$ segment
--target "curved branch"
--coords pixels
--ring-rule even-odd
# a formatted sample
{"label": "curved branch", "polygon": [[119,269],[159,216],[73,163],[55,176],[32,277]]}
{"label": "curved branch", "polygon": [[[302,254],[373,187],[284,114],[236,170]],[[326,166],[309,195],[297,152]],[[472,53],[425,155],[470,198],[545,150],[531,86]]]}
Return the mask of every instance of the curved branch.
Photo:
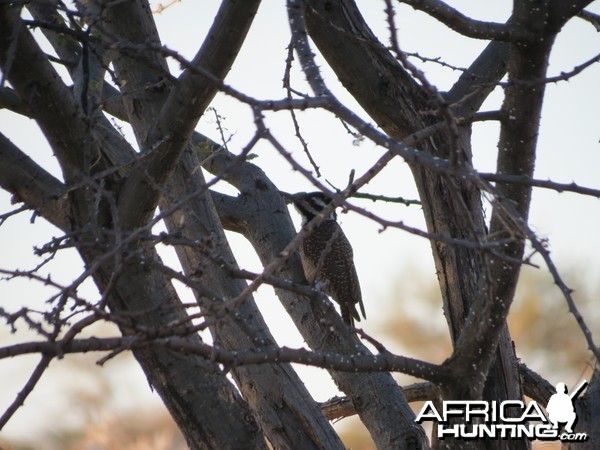
{"label": "curved branch", "polygon": [[67,215],[66,188],[61,182],[37,164],[2,134],[0,132],[0,186],[14,195],[14,201],[22,202],[39,213],[43,217],[59,228],[65,231],[69,228]]}
{"label": "curved branch", "polygon": [[32,391],[48,367],[53,357],[44,354],[41,359],[30,376],[30,377],[23,388],[18,394],[15,399],[5,411],[0,418],[0,431],[4,427],[14,414],[24,403],[26,399]]}
{"label": "curved branch", "polygon": [[439,0],[397,0],[411,6],[415,9],[426,13],[447,26],[451,29],[465,36],[480,39],[502,41],[524,41],[532,39],[533,35],[523,28],[515,26],[509,23],[497,23],[481,21],[472,19],[466,16],[456,9]]}
{"label": "curved branch", "polygon": [[526,239],[530,240],[531,244],[543,257],[550,272],[563,293],[570,310],[574,315],[592,351],[597,358],[600,353],[594,343],[590,332],[577,310],[568,289],[561,280],[544,246],[527,225],[532,192],[532,183],[512,183],[500,180],[506,176],[520,180],[533,178],[545,84],[532,82],[545,78],[551,49],[556,35],[555,25],[547,17],[555,12],[556,2],[537,8],[530,8],[522,3],[516,3],[514,20],[526,28],[541,30],[543,38],[527,45],[512,45],[509,61],[509,81],[502,109],[508,119],[501,122],[497,170],[499,177],[496,186],[498,194],[494,203],[489,234],[513,240],[505,245],[501,255],[486,255],[486,264],[488,268],[485,299],[473,306],[467,317],[453,357],[448,361],[448,365],[458,371],[460,367],[468,367],[472,364],[480,364],[485,368],[493,361],[494,355],[489,352],[490,343],[496,343],[502,336],[504,323],[512,303],[522,264],[505,260],[504,264],[498,259],[504,256],[520,261],[523,255]]}
{"label": "curved branch", "polygon": [[28,105],[25,104],[14,90],[8,87],[0,87],[0,109],[6,109],[26,117],[31,117],[31,111]]}
{"label": "curved branch", "polygon": [[[519,371],[523,384],[524,394],[541,404],[547,404],[549,399],[555,392],[554,386],[524,364],[519,364]],[[329,420],[334,420],[358,414],[356,411],[350,399],[346,397],[335,397],[320,404],[322,411]],[[440,393],[439,389],[431,382],[422,382],[402,387],[408,401],[413,402],[430,400],[434,401],[439,399]]]}
{"label": "curved branch", "polygon": [[[127,179],[119,201],[126,227],[134,226],[144,219],[158,198],[160,184],[174,171],[167,185],[161,208],[169,208],[170,203],[189,193],[197,193],[192,200],[165,219],[171,232],[181,232],[195,239],[208,239],[211,235],[219,243],[218,250],[229,263],[235,263],[206,187],[196,154],[184,151],[197,120],[222,82],[233,61],[250,25],[257,1],[227,1],[222,4],[219,18],[215,21],[207,39],[192,63],[186,62],[186,70],[168,96],[166,91],[159,102],[149,105],[149,110],[139,112],[139,117],[132,117],[128,96],[124,95],[130,123],[137,129],[138,142],[148,154],[147,161]],[[270,441],[277,447],[299,446],[312,449],[318,441],[330,448],[340,448],[342,443],[322,415],[306,389],[288,364],[281,364],[265,370],[257,367],[243,367],[233,371],[237,384],[254,411]],[[274,341],[253,300],[241,281],[234,279],[221,268],[210,264],[204,268],[202,256],[196,251],[183,248],[177,252],[187,275],[197,277],[225,297],[239,299],[235,312],[214,323],[211,329],[218,341],[230,351],[245,345],[261,346],[274,345]],[[228,307],[197,295],[198,302],[208,314]],[[285,405],[279,404],[279,395],[286,395]],[[165,55],[159,48],[153,48],[161,58]],[[127,61],[121,61],[125,69]],[[143,185],[152,187],[146,191]]]}
{"label": "curved branch", "polygon": [[586,21],[590,23],[595,27],[596,31],[600,32],[600,14],[593,13],[589,11],[581,10],[577,15],[577,16]]}
{"label": "curved branch", "polygon": [[119,202],[125,226],[130,227],[144,222],[152,213],[158,201],[159,192],[152,188],[148,189],[147,179],[150,178],[155,183],[162,184],[174,170],[199,119],[217,91],[217,86],[193,69],[200,69],[209,73],[222,81],[230,69],[239,51],[252,22],[260,1],[227,1],[223,2],[205,41],[188,68],[182,74],[164,102],[157,119],[144,143],[145,150],[153,149],[139,170],[134,171],[125,183]]}
{"label": "curved branch", "polygon": [[459,116],[466,116],[477,112],[501,79],[505,75],[510,47],[509,43],[492,41],[486,47],[483,51],[464,73],[460,77],[447,94],[446,98],[449,103],[460,103],[453,111]]}
{"label": "curved branch", "polygon": [[82,143],[89,143],[87,136],[87,127],[82,118],[80,109],[73,99],[71,91],[67,88],[19,17],[20,8],[0,3],[0,62],[6,75],[20,98],[27,102],[35,119],[43,131],[57,156],[67,180],[76,179],[85,171],[85,163],[91,149]]}
{"label": "curved branch", "polygon": [[56,6],[49,2],[37,1],[26,3],[26,7],[34,19],[40,23],[52,25],[51,27],[43,26],[40,27],[42,33],[51,44],[58,57],[63,61],[67,61],[67,67],[75,67],[81,56],[81,44],[70,35],[65,33],[61,33],[59,30],[69,31],[70,29],[65,22],[63,17],[57,11]]}
{"label": "curved branch", "polygon": [[218,346],[206,344],[199,340],[192,340],[177,336],[152,339],[138,334],[120,338],[89,338],[22,343],[0,348],[0,359],[29,354],[41,354],[45,356],[61,356],[66,354],[102,351],[141,349],[154,346],[200,357],[210,364],[223,364],[230,368],[270,364],[295,363],[347,372],[382,372],[397,371],[433,381],[439,381],[444,378],[439,366],[423,361],[390,353],[372,355],[362,354],[351,355],[308,350],[302,348],[296,349],[278,346],[257,348],[253,347],[240,349],[233,351],[224,349]]}
{"label": "curved branch", "polygon": [[560,31],[561,27],[569,20],[582,12],[584,8],[591,4],[593,0],[573,0],[568,2],[558,1],[552,2],[550,5],[548,17],[548,28],[555,32]]}
{"label": "curved branch", "polygon": [[544,188],[556,191],[560,193],[565,192],[570,192],[600,198],[600,189],[597,189],[579,185],[573,182],[571,183],[561,183],[550,180],[543,180],[532,178],[527,176],[496,173],[480,173],[479,176],[484,180],[493,182],[511,184]]}

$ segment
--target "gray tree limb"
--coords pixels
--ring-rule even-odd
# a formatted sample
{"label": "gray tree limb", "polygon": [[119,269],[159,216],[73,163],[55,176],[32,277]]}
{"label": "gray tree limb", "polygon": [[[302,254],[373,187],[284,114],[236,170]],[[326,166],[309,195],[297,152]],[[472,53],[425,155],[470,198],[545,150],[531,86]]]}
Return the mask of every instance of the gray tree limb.
{"label": "gray tree limb", "polygon": [[0,62],[3,72],[21,99],[25,99],[31,110],[32,115],[41,128],[57,155],[66,179],[77,181],[85,170],[86,162],[93,150],[87,136],[87,128],[78,104],[74,101],[70,91],[64,84],[19,17],[20,8],[5,3],[0,5]]}
{"label": "gray tree limb", "polygon": [[407,4],[418,10],[422,11],[438,20],[453,30],[465,36],[473,38],[499,41],[526,40],[532,37],[528,30],[518,27],[508,22],[503,24],[499,23],[486,22],[472,19],[462,13],[458,10],[439,0],[399,0],[399,2]]}
{"label": "gray tree limb", "polygon": [[[139,111],[136,119],[132,121],[132,107],[126,104],[134,99],[125,101],[129,119],[137,132],[142,148],[149,152],[148,161],[138,167],[125,184],[120,203],[127,227],[136,224],[154,203],[153,197],[162,191],[157,189],[166,174],[174,170],[174,175],[168,185],[162,205],[163,210],[170,210],[173,201],[195,192],[195,197],[180,210],[165,218],[170,232],[179,232],[192,239],[211,240],[225,259],[231,264],[235,263],[228,246],[218,217],[194,155],[189,153],[178,156],[185,148],[198,119],[214,95],[218,87],[213,80],[199,75],[197,70],[188,70],[181,75],[171,90],[165,88],[163,94],[147,104],[147,110]],[[254,409],[270,441],[279,448],[292,448],[299,445],[306,448],[340,447],[341,443],[296,375],[287,364],[267,368],[244,368],[235,370],[236,379],[241,390]],[[224,2],[206,41],[194,59],[191,69],[206,71],[221,79],[226,75],[242,43],[259,2]],[[230,350],[250,345],[260,346],[275,344],[250,296],[236,310],[217,323],[212,332],[219,343]],[[222,298],[238,297],[243,285],[216,266],[205,263],[199,253],[186,248],[178,250],[185,272],[190,276],[196,275]],[[147,74],[127,75],[131,71],[140,71],[133,57],[114,58],[121,74],[129,79],[127,87],[135,92],[143,92],[148,85]],[[120,5],[108,11],[113,33],[128,40],[140,38],[126,28],[131,24],[120,19],[134,5]],[[208,314],[219,309],[219,303],[199,296],[198,301]],[[151,21],[142,10],[136,10],[133,15]],[[287,398],[283,406],[278,399],[282,394]],[[150,195],[143,190],[149,187],[156,193]],[[149,58],[164,58],[159,52]],[[163,66],[157,61],[155,67]]]}
{"label": "gray tree limb", "polygon": [[67,216],[66,191],[65,185],[37,164],[2,134],[0,134],[0,187],[13,194],[13,202],[23,202],[55,226],[64,230],[68,228]]}
{"label": "gray tree limb", "polygon": [[[340,80],[378,124],[393,138],[400,139],[426,127],[431,119],[418,112],[431,110],[428,100],[430,94],[424,91],[396,61],[384,47],[378,44],[352,1],[340,1],[333,7],[325,8],[317,2],[308,1],[306,15],[309,33]],[[480,242],[485,241],[486,232],[483,220],[479,188],[469,182],[448,176],[442,176],[421,166],[417,160],[410,164],[420,193],[428,231],[448,236]],[[480,250],[470,250],[432,241],[432,247],[445,309],[453,341],[460,336],[464,318],[472,305],[481,299],[480,283],[483,267]],[[470,165],[470,127],[459,127],[457,135],[450,140],[445,132],[433,136],[430,143],[422,143],[421,148],[435,156],[462,164]],[[485,398],[521,398],[515,360],[509,335],[504,334],[502,352],[506,357],[500,356],[497,362],[506,361],[502,368],[490,372],[491,380],[489,386],[498,386],[500,393],[487,391]],[[463,398],[481,397],[481,392],[474,394],[468,389],[483,389],[483,380],[474,384],[471,371],[476,365],[469,366],[469,374],[449,378],[447,386],[441,386],[446,398]],[[499,68],[486,69],[480,60],[473,66],[488,78],[462,79],[453,94],[458,98],[478,84],[496,83],[502,75],[502,61]],[[473,97],[470,107],[474,111],[485,96]],[[488,46],[487,54],[497,53],[497,46]],[[458,390],[450,393],[446,390],[450,385]],[[449,148],[448,142],[453,142],[457,148]]]}

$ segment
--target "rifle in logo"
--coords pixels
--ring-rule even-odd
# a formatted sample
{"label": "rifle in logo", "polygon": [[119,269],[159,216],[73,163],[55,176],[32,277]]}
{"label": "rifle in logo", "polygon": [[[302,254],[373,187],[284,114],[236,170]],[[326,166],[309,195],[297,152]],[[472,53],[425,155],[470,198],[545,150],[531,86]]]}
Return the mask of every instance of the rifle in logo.
{"label": "rifle in logo", "polygon": [[570,399],[573,401],[577,397],[578,397],[581,392],[587,387],[588,383],[588,381],[587,380],[583,380],[575,389],[570,395]]}

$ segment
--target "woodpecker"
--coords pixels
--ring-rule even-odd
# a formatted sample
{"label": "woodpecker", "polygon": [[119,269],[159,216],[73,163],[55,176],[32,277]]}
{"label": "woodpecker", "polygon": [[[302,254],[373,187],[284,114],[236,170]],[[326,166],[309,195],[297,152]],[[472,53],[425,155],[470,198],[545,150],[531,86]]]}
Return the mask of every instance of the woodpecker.
{"label": "woodpecker", "polygon": [[[353,260],[353,250],[337,221],[337,215],[334,209],[326,219],[317,226],[302,242],[299,249],[305,276],[309,283],[323,282],[324,286],[323,291],[339,304],[342,318],[349,326],[354,326],[354,320],[360,321],[361,319],[356,307],[357,303],[364,319],[366,318],[359,281]],[[331,197],[321,192],[295,194],[290,196],[295,207],[302,217],[302,226],[321,213],[332,201]]]}

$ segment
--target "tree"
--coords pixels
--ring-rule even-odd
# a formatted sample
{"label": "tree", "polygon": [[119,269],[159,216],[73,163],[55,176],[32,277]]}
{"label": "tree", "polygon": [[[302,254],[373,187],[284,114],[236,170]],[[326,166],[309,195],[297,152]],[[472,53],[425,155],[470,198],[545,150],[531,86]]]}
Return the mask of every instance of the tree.
{"label": "tree", "polygon": [[[546,74],[554,40],[565,24],[580,17],[598,26],[598,16],[584,10],[590,1],[515,2],[511,17],[504,23],[480,22],[437,0],[402,2],[424,12],[466,37],[490,42],[447,92],[440,92],[398,45],[394,1],[385,1],[390,46],[381,45],[352,0],[326,2],[289,0],[290,48],[284,79],[286,98],[258,100],[225,83],[226,77],[252,25],[259,1],[223,1],[201,46],[191,61],[161,43],[148,2],[139,0],[121,2],[3,2],[0,6],[0,61],[3,73],[0,102],[3,108],[31,118],[40,127],[61,168],[56,177],[38,163],[31,152],[0,136],[0,184],[21,206],[2,215],[3,220],[29,209],[63,232],[39,251],[48,259],[67,248],[77,249],[85,268],[65,287],[35,270],[5,270],[11,278],[41,279],[59,291],[42,315],[28,308],[0,313],[9,326],[21,321],[35,328],[44,340],[0,348],[2,358],[39,353],[40,362],[23,390],[0,419],[2,427],[29,394],[52,360],[77,351],[132,352],[185,436],[190,448],[267,448],[266,440],[275,448],[344,448],[341,442],[291,366],[292,361],[327,369],[371,434],[378,448],[428,448],[430,444],[408,404],[409,399],[486,400],[522,399],[525,394],[545,404],[555,388],[517,360],[506,324],[521,266],[532,262],[525,243],[541,258],[575,316],[595,358],[600,355],[592,335],[541,239],[528,224],[532,187],[600,197],[598,189],[533,179],[541,112],[546,84],[571,78],[598,61],[596,57],[553,79]],[[346,326],[317,285],[307,286],[296,249],[336,206],[362,215],[386,227],[395,227],[430,240],[454,353],[442,365],[392,354],[374,338]],[[267,114],[290,113],[298,135],[302,136],[297,113],[315,109],[342,120],[352,134],[385,149],[377,161],[339,190],[328,187],[298,161],[267,126]],[[397,158],[410,164],[427,228],[420,229],[380,217],[349,201]],[[282,193],[261,168],[251,162],[253,149],[266,141],[317,188],[333,197],[332,204],[296,234]],[[250,107],[256,131],[238,154],[194,130],[218,91]],[[252,297],[263,283],[271,286],[311,350],[279,348]],[[500,131],[496,172],[483,173],[473,168],[471,141],[474,121],[497,121]],[[599,440],[598,377],[596,370],[579,408],[579,428],[589,434],[585,445],[592,449]],[[250,242],[264,266],[259,274],[238,267],[224,230],[239,232]],[[371,119],[366,121],[334,95],[315,61],[315,47],[344,87]],[[528,448],[528,441],[433,440],[436,448]],[[79,334],[97,320],[117,324],[122,336],[88,340]],[[176,280],[192,289],[201,313],[189,313],[171,283]],[[429,383],[403,392],[388,372],[408,373]],[[295,54],[312,93],[298,91],[289,79]],[[156,249],[160,244],[175,248],[183,272],[163,263]],[[483,103],[499,85],[505,92],[501,109],[482,112]],[[88,278],[96,284],[100,296],[93,301],[81,297],[76,290]],[[136,143],[130,144],[107,114],[131,125]],[[239,192],[236,196],[219,193],[212,187],[223,180]],[[57,56],[46,54],[34,29],[42,32]],[[167,59],[179,63],[183,72],[172,76]],[[209,329],[213,340],[205,343],[197,332]],[[168,231],[155,233],[154,226],[162,222]],[[484,206],[491,209],[489,224],[484,217]],[[377,196],[365,196],[372,200],[392,200]]]}

